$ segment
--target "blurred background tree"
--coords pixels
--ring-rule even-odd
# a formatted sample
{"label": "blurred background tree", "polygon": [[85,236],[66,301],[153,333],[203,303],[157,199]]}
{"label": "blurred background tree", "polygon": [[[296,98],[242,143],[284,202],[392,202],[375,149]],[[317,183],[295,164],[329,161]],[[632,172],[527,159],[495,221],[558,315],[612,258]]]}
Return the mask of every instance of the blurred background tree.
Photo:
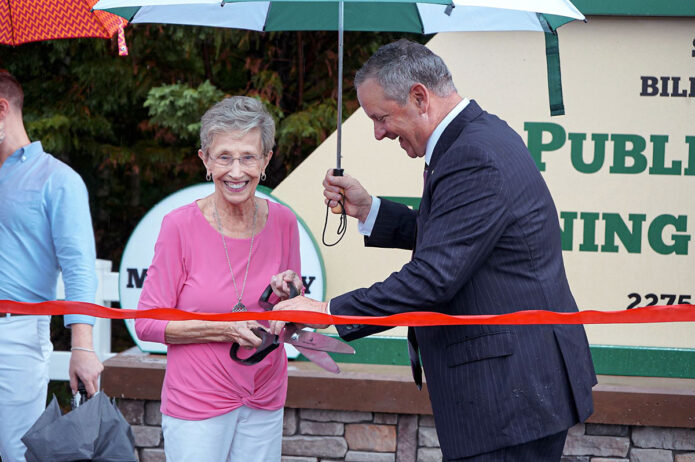
{"label": "blurred background tree", "polygon": [[[85,179],[89,192],[98,257],[112,261],[117,269],[128,237],[142,216],[162,198],[181,188],[204,181],[204,167],[197,156],[199,120],[205,110],[225,96],[244,94],[259,97],[277,120],[277,143],[265,185],[273,189],[336,128],[337,32],[313,32],[261,33],[250,31],[179,26],[131,25],[125,29],[130,56],[118,57],[116,40],[82,39],[41,42],[14,47],[0,46],[0,66],[14,74],[23,85],[26,96],[24,114],[30,139],[42,141],[44,149],[69,164]],[[358,106],[352,82],[356,69],[381,45],[400,38],[404,34],[347,32],[345,37],[344,116],[349,116]],[[423,35],[408,37],[425,42]]]}
{"label": "blurred background tree", "polygon": [[[249,31],[180,26],[130,25],[125,30],[130,55],[118,57],[116,40],[86,39],[39,42],[16,47],[0,46],[0,67],[12,72],[22,83],[25,93],[24,117],[31,140],[41,140],[45,149],[71,166],[81,175],[88,187],[98,258],[111,260],[117,270],[128,238],[143,215],[161,199],[184,187],[204,181],[205,170],[197,155],[199,144],[199,119],[205,110],[225,96],[242,95],[260,97],[277,122],[276,146],[265,185],[273,189],[336,128],[337,68],[337,32],[313,32],[261,33]],[[379,46],[405,36],[423,43],[428,39],[421,35],[345,32],[343,118],[347,118],[359,106],[352,83],[356,70]],[[113,351],[120,351],[134,345],[122,321],[113,323]],[[69,337],[59,316],[53,319],[52,339],[57,350],[69,349]],[[61,393],[59,386],[52,384],[51,391]],[[318,182],[323,172],[317,172]]]}

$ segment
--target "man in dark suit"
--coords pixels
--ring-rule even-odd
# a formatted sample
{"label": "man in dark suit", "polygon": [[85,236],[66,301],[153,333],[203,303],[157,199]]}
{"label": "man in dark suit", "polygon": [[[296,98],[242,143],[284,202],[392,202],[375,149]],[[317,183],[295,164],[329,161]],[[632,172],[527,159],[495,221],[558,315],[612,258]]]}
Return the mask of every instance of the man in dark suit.
{"label": "man in dark suit", "polygon": [[[573,312],[577,309],[564,272],[558,216],[550,194],[522,139],[503,121],[481,109],[476,102],[459,97],[445,63],[424,46],[404,40],[381,47],[355,76],[359,104],[373,121],[375,138],[397,139],[410,158],[426,157],[425,183],[419,212],[383,199],[372,198],[354,178],[326,175],[324,182],[326,202],[332,206],[340,199],[349,215],[358,218],[367,246],[414,249],[412,260],[382,282],[335,297],[326,304],[299,297],[279,304],[276,309],[309,309],[341,315],[381,316],[410,311],[436,311],[452,315],[490,315],[533,309]],[[468,325],[423,327],[409,330],[409,344],[415,380],[420,380],[417,349],[419,345],[442,452],[447,461],[559,461],[568,428],[590,416],[593,411],[591,388],[597,382],[583,326],[561,325],[505,326]],[[373,326],[337,326],[340,336],[349,341],[385,329]],[[273,323],[272,328],[277,333],[283,323]]]}

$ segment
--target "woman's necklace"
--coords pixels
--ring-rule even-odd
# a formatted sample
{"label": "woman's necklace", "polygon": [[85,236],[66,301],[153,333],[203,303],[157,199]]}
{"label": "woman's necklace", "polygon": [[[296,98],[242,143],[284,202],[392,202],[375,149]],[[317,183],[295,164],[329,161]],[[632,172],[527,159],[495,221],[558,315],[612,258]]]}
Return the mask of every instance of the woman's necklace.
{"label": "woman's necklace", "polygon": [[222,228],[215,200],[213,199],[214,215],[219,233],[222,238],[222,240],[229,269],[232,277],[235,293],[237,297],[237,304],[233,307],[232,312],[242,312],[247,311],[245,305],[241,302],[244,293],[250,262],[254,239],[257,211],[258,207],[254,197],[254,210],[251,234],[251,241],[242,288],[240,293],[238,292],[234,274],[229,256],[224,234],[222,232]]}

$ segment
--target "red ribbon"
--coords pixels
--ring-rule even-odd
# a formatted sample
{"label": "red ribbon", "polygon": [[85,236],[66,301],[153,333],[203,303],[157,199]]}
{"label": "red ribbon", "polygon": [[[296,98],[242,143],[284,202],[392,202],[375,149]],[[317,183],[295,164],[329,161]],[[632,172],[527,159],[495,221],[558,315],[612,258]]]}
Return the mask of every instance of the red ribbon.
{"label": "red ribbon", "polygon": [[286,311],[246,312],[215,314],[190,312],[177,309],[164,308],[141,310],[110,308],[90,303],[66,301],[50,301],[39,303],[29,303],[0,300],[0,313],[48,315],[80,314],[103,318],[118,319],[133,319],[144,318],[164,320],[202,320],[225,321],[260,320],[275,320],[308,324],[363,324],[389,326],[472,325],[476,324],[497,325],[562,324],[616,324],[682,322],[695,322],[695,305],[683,304],[668,306],[652,306],[616,311],[587,310],[569,313],[564,313],[541,310],[527,310],[499,315],[450,315],[434,312],[409,312],[386,316],[351,316],[331,315],[307,311]]}

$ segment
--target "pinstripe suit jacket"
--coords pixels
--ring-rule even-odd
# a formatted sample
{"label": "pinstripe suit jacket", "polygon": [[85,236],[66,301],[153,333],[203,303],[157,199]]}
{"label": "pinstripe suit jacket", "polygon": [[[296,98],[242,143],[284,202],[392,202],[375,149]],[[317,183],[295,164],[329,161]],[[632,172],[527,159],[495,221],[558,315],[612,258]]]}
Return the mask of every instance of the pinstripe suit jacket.
{"label": "pinstripe suit jacket", "polygon": [[[368,246],[415,249],[413,260],[382,282],[331,299],[331,313],[343,315],[384,315],[417,310],[437,311],[449,314],[501,314],[527,309],[542,309],[569,313],[577,310],[565,273],[561,249],[559,222],[553,200],[522,139],[505,122],[481,109],[473,100],[444,131],[433,152],[419,214],[399,204],[383,200],[371,237],[365,239]],[[415,328],[442,451],[447,459],[461,458],[527,442],[565,430],[593,413],[591,389],[596,379],[583,326],[485,326],[476,325]],[[340,335],[348,341],[380,331],[376,326],[338,326]]]}

